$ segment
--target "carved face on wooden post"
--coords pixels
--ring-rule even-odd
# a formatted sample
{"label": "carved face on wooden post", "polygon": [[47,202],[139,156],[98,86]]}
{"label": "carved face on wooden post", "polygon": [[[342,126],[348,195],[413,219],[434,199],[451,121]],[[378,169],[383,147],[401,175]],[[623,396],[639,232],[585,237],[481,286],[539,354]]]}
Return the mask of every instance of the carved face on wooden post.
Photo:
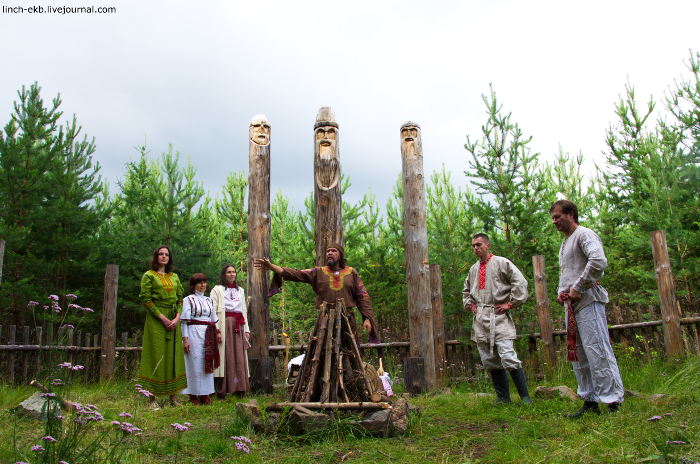
{"label": "carved face on wooden post", "polygon": [[249,127],[249,140],[257,145],[264,146],[269,145],[270,141],[270,123],[266,116],[259,113],[252,118]]}
{"label": "carved face on wooden post", "polygon": [[409,157],[414,157],[422,152],[422,142],[419,124],[412,122],[407,122],[402,125],[400,132],[401,132],[401,137],[404,153]]}
{"label": "carved face on wooden post", "polygon": [[338,126],[333,113],[329,107],[322,107],[317,114],[316,122],[314,126],[315,132],[315,182],[319,189],[324,190],[329,190],[336,187],[339,183],[340,171],[340,166],[338,152]]}

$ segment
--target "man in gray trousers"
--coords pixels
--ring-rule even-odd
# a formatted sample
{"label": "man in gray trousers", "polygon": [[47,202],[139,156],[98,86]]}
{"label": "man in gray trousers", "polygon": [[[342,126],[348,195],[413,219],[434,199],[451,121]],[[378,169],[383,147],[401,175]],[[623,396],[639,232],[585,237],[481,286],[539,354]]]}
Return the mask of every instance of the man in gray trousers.
{"label": "man in gray trousers", "polygon": [[559,200],[552,205],[550,212],[553,224],[565,236],[560,248],[559,257],[560,273],[557,301],[566,307],[567,335],[567,358],[571,361],[578,384],[578,396],[584,400],[583,406],[577,411],[567,416],[573,418],[580,417],[587,413],[599,414],[598,401],[607,404],[610,412],[616,412],[624,398],[624,389],[615,356],[610,343],[604,304],[609,302],[607,292],[599,283],[607,266],[607,261],[600,238],[591,229],[578,225],[578,211],[575,204],[567,200]]}
{"label": "man in gray trousers", "polygon": [[485,233],[475,234],[472,240],[472,250],[479,260],[472,266],[465,281],[463,292],[463,300],[464,310],[469,309],[474,315],[472,330],[472,340],[476,342],[484,369],[489,372],[497,395],[497,402],[511,402],[507,372],[509,371],[523,403],[531,404],[531,400],[528,393],[526,379],[521,363],[513,346],[513,341],[516,337],[516,329],[510,314],[512,308],[522,305],[528,298],[527,281],[515,265],[508,259],[490,253],[490,239]]}

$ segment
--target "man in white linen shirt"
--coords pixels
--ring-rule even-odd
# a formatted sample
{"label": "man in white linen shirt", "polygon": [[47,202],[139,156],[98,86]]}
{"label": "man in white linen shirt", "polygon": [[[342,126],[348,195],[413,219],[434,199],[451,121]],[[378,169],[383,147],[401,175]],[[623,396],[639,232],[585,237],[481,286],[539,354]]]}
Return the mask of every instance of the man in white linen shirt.
{"label": "man in white linen shirt", "polygon": [[572,362],[573,369],[578,383],[578,394],[584,401],[582,408],[566,417],[576,418],[588,413],[600,414],[598,402],[606,403],[611,412],[616,412],[624,398],[624,390],[617,363],[610,342],[604,305],[609,301],[607,292],[599,283],[608,265],[600,238],[591,229],[578,225],[578,211],[575,204],[567,200],[559,200],[550,207],[550,214],[554,226],[565,235],[559,253],[560,275],[557,301],[566,307],[566,315],[568,339],[567,344],[568,359]]}
{"label": "man in white linen shirt", "polygon": [[508,379],[506,371],[510,373],[522,401],[531,404],[524,371],[513,346],[513,341],[516,337],[516,329],[510,314],[512,308],[522,305],[528,298],[527,281],[515,265],[508,259],[490,253],[490,240],[486,234],[480,233],[472,238],[472,250],[479,260],[472,266],[466,279],[463,291],[463,300],[464,310],[469,309],[474,315],[472,330],[472,340],[476,342],[484,369],[488,371],[497,394],[497,402],[511,402]]}

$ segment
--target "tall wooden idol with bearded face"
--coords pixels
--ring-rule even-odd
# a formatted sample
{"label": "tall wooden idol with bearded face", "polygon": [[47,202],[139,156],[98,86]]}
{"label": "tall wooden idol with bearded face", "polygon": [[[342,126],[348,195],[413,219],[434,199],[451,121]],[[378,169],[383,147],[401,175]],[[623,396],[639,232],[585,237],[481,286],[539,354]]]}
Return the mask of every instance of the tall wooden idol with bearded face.
{"label": "tall wooden idol with bearded face", "polygon": [[318,111],[314,128],[314,197],[316,209],[315,220],[315,242],[316,266],[323,266],[325,262],[325,257],[327,246],[332,243],[343,244],[342,215],[341,180],[338,140],[338,125],[330,107],[322,107]]}
{"label": "tall wooden idol with bearded face", "polygon": [[248,232],[248,292],[250,303],[248,310],[251,333],[251,347],[249,351],[250,378],[252,390],[272,393],[272,366],[267,345],[269,321],[268,272],[254,269],[253,262],[256,257],[270,257],[270,134],[271,130],[269,120],[263,115],[255,115],[249,124],[249,163]]}

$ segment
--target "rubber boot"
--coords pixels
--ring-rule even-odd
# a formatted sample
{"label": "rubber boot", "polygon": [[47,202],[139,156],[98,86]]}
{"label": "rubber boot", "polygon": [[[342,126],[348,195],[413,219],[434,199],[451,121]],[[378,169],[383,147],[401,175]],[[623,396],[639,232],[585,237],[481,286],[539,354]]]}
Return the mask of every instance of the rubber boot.
{"label": "rubber boot", "polygon": [[585,401],[582,407],[577,411],[573,413],[567,414],[566,413],[565,417],[572,418],[579,418],[588,413],[595,414],[600,414],[600,410],[597,402]]}
{"label": "rubber boot", "polygon": [[509,371],[521,399],[523,403],[532,404],[532,401],[529,395],[528,390],[525,373],[522,368]]}
{"label": "rubber boot", "polygon": [[190,403],[193,405],[199,405],[200,403],[199,397],[196,395],[189,395]]}
{"label": "rubber boot", "polygon": [[494,388],[497,394],[496,403],[506,403],[511,402],[508,380],[505,369],[499,369],[497,370],[488,370],[491,377]]}

